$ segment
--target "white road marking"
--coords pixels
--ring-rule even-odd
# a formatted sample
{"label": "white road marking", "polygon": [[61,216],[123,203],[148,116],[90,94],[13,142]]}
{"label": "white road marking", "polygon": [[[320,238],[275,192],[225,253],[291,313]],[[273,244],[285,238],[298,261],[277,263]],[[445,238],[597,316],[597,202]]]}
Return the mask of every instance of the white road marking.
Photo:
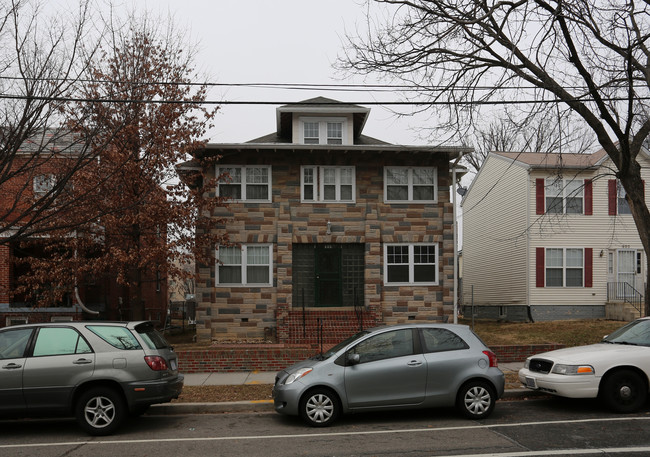
{"label": "white road marking", "polygon": [[[92,445],[171,443],[186,442],[233,441],[275,439],[325,438],[346,436],[381,435],[412,433],[423,433],[474,430],[480,429],[484,430],[544,425],[569,424],[604,422],[649,421],[650,417],[616,417],[614,418],[602,418],[571,420],[525,422],[504,424],[455,426],[451,427],[425,428],[397,430],[315,433],[272,435],[257,435],[222,437],[199,437],[129,440],[102,440],[40,443],[26,444],[1,444],[0,449],[6,449]],[[529,451],[498,453],[455,455],[452,457],[518,457],[568,455],[586,455],[629,452],[650,452],[650,446],[646,447],[614,448],[551,450]]]}

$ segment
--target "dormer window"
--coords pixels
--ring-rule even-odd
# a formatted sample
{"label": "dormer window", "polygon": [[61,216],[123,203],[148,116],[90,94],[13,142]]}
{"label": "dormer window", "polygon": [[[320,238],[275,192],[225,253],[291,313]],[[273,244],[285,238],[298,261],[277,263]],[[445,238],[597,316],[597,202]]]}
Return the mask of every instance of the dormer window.
{"label": "dormer window", "polygon": [[343,118],[301,118],[300,120],[302,137],[301,138],[303,144],[319,144],[340,145],[344,143],[344,126],[347,121]]}

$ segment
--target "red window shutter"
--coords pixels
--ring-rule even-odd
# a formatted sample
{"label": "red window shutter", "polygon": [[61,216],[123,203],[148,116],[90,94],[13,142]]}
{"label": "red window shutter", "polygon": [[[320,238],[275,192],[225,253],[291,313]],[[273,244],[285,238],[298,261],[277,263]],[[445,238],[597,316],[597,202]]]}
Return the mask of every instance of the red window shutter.
{"label": "red window shutter", "polygon": [[585,273],[584,286],[589,288],[593,287],[593,248],[585,248],[585,260],[584,258],[585,264]]}
{"label": "red window shutter", "polygon": [[536,247],[536,287],[545,287],[545,251],[543,247]]}
{"label": "red window shutter", "polygon": [[545,180],[542,178],[536,178],[536,215],[540,215],[544,214],[545,206],[545,200],[544,192]]}
{"label": "red window shutter", "polygon": [[608,180],[608,203],[609,215],[617,215],[617,180]]}
{"label": "red window shutter", "polygon": [[584,182],[584,195],[585,215],[593,215],[593,189],[592,180],[586,179]]}

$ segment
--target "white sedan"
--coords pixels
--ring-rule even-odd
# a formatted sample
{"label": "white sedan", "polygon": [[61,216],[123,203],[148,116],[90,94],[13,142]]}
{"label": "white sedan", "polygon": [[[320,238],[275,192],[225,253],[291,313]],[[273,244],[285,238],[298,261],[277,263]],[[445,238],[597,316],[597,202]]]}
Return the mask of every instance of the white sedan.
{"label": "white sedan", "polygon": [[559,396],[573,398],[594,398],[599,397],[614,411],[626,413],[636,411],[645,405],[650,387],[650,318],[642,318],[628,324],[607,336],[598,344],[562,349],[535,355],[528,358],[519,373],[519,380],[528,388],[545,392]]}

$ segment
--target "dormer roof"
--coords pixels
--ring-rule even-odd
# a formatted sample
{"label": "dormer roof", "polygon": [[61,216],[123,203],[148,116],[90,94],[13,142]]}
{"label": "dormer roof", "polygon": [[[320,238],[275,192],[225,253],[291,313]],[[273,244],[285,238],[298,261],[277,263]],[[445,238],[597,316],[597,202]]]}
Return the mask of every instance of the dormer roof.
{"label": "dormer roof", "polygon": [[277,133],[278,139],[291,141],[292,135],[292,118],[294,113],[303,115],[308,114],[312,114],[329,115],[333,116],[345,114],[352,114],[353,120],[353,132],[355,141],[361,137],[361,133],[364,127],[370,111],[368,108],[323,97],[318,97],[285,105],[278,107],[276,111]]}

